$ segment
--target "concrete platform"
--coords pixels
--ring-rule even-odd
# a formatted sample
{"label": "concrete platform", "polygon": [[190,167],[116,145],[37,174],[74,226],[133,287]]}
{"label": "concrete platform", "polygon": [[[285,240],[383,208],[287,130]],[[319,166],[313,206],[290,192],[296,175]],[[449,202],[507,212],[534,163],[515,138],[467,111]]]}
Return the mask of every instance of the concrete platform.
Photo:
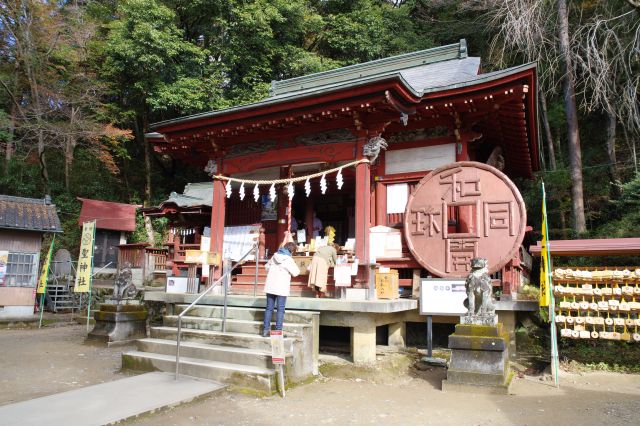
{"label": "concrete platform", "polygon": [[171,373],[153,372],[123,379],[8,405],[0,407],[0,419],[3,426],[16,425],[26,426],[31,425],[66,426],[81,425],[85,426],[110,424],[118,422],[160,409],[174,406],[207,396],[224,388],[224,386],[216,382],[182,376],[176,381]]}
{"label": "concrete platform", "polygon": [[[413,310],[418,308],[418,301],[414,299],[379,300],[365,301],[351,301],[340,299],[296,297],[288,297],[286,308],[293,310],[332,311],[374,313],[392,313]],[[145,300],[177,304],[188,304],[194,301],[199,295],[195,294],[180,294],[156,291],[145,293]],[[266,299],[264,295],[259,295],[255,298],[252,296],[230,295],[227,302],[229,306],[238,306],[260,308],[265,308]],[[224,296],[204,296],[199,303],[203,305],[223,305]]]}

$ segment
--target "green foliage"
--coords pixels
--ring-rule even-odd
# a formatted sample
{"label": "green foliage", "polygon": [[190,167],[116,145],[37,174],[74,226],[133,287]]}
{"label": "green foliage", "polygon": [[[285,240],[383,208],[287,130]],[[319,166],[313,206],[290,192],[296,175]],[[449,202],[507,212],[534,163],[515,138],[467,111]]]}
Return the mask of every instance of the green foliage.
{"label": "green foliage", "polygon": [[567,339],[559,339],[559,352],[561,359],[568,363],[569,367],[583,371],[588,370],[611,371],[630,373],[636,373],[640,372],[640,351],[635,343],[616,341],[590,340],[586,341]]}
{"label": "green foliage", "polygon": [[123,112],[130,110],[145,112],[151,107],[161,105],[163,100],[171,101],[162,108],[175,114],[182,114],[200,109],[207,104],[208,91],[199,91],[204,83],[194,80],[207,75],[207,51],[184,40],[184,32],[175,25],[175,14],[171,9],[153,0],[127,0],[119,3],[116,12],[118,18],[107,25],[109,31],[100,53],[102,57],[101,76],[110,85],[112,93],[118,97]]}
{"label": "green foliage", "polygon": [[[140,243],[147,242],[148,240],[144,222],[144,217],[139,211],[136,215],[136,229],[129,235],[128,242],[131,243]],[[156,246],[160,247],[162,243],[165,239],[168,232],[168,220],[164,218],[151,219],[153,231],[154,229],[154,238],[156,242]]]}

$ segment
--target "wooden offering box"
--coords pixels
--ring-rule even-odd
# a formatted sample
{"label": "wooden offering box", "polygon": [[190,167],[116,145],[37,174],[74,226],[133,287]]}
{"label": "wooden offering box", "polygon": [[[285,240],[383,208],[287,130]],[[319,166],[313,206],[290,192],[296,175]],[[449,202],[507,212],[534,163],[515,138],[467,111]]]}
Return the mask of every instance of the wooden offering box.
{"label": "wooden offering box", "polygon": [[399,280],[398,271],[393,269],[388,272],[382,273],[377,271],[375,275],[375,279],[376,295],[378,299],[395,299],[399,298]]}

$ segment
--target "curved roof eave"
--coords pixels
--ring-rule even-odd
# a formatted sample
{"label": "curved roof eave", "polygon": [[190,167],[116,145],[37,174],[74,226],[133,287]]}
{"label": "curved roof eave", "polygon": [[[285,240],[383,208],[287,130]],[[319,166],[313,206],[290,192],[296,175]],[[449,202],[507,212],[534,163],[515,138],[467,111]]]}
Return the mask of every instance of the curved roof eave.
{"label": "curved roof eave", "polygon": [[257,110],[266,107],[316,96],[320,94],[333,93],[348,89],[365,86],[374,83],[388,81],[395,81],[401,84],[413,98],[412,102],[418,102],[424,95],[469,87],[493,81],[528,70],[536,68],[537,63],[533,62],[502,70],[479,75],[475,78],[465,81],[442,86],[431,87],[418,92],[410,85],[400,72],[365,78],[354,81],[341,82],[329,87],[318,87],[288,95],[278,95],[255,103],[241,105],[220,110],[207,112],[153,123],[150,127],[154,132],[147,133],[146,137],[155,138],[159,136],[158,130],[168,126],[198,121],[204,119],[219,117],[242,111]]}

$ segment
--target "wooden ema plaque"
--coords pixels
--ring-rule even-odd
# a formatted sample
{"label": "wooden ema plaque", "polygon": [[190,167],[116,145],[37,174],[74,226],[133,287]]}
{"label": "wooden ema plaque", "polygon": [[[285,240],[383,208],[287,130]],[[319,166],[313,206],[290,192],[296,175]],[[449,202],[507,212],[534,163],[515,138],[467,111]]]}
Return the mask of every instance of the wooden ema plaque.
{"label": "wooden ema plaque", "polygon": [[477,162],[457,162],[434,170],[423,178],[409,198],[405,212],[404,230],[408,247],[417,261],[432,273],[440,277],[466,277],[470,271],[470,260],[475,257],[487,258],[490,275],[499,270],[517,253],[524,237],[526,222],[526,212],[523,200],[517,188],[506,175],[493,167]]}

